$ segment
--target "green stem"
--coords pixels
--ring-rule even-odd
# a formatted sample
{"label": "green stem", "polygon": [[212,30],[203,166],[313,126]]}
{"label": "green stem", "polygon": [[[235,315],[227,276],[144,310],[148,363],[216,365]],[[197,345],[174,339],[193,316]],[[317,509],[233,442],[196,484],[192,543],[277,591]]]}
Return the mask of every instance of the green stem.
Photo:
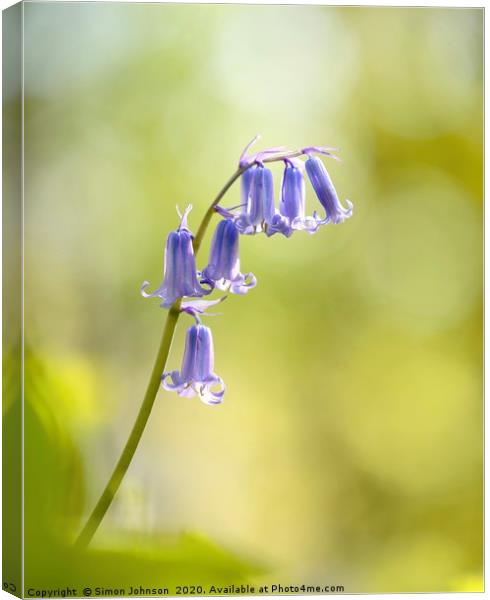
{"label": "green stem", "polygon": [[251,165],[244,167],[239,167],[225,184],[209,207],[204,216],[198,229],[193,242],[194,254],[196,255],[200,247],[206,231],[212,217],[215,213],[215,208],[219,203],[228,190],[233,184]]}
{"label": "green stem", "polygon": [[177,300],[170,309],[166,320],[158,352],[145,395],[134,425],[118,462],[99,500],[75,543],[76,547],[86,547],[93,537],[112,502],[115,495],[130,464],[139,443],[151,412],[161,381],[176,326],[180,312],[180,300]]}

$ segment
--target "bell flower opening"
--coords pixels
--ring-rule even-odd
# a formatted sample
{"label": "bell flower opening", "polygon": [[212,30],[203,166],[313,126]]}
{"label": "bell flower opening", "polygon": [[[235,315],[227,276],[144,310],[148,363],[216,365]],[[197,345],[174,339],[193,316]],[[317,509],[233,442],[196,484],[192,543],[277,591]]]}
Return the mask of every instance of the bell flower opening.
{"label": "bell flower opening", "polygon": [[240,269],[239,246],[239,231],[235,222],[231,219],[224,219],[219,222],[217,226],[212,241],[208,266],[202,271],[203,281],[221,290],[228,290],[234,294],[245,294],[252,288],[256,286],[256,279],[253,273],[241,274]]}
{"label": "bell flower opening", "polygon": [[193,297],[201,297],[211,292],[213,287],[206,289],[201,286],[198,280],[199,274],[196,270],[195,260],[192,241],[193,237],[187,225],[187,217],[193,206],[189,206],[182,216],[178,229],[169,234],[166,242],[164,262],[164,275],[162,284],[153,292],[149,293],[145,291],[149,284],[148,280],[142,283],[141,293],[145,298],[158,297],[164,301],[160,305],[165,308],[169,307],[178,299],[186,296]]}
{"label": "bell flower opening", "polygon": [[183,360],[180,372],[176,370],[164,373],[162,377],[162,385],[165,390],[177,392],[181,397],[191,397],[198,396],[205,403],[209,405],[216,405],[222,403],[225,390],[225,386],[222,379],[214,373],[214,349],[211,329],[201,324],[194,324],[187,330]]}

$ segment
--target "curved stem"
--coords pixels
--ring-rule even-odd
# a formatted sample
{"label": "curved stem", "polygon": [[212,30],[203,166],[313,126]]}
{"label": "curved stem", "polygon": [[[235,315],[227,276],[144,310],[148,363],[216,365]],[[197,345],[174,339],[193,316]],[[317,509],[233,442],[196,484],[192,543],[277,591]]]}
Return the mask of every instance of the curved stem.
{"label": "curved stem", "polygon": [[105,515],[126,473],[141,438],[151,412],[159,387],[180,312],[180,300],[177,300],[170,309],[166,320],[158,352],[145,395],[135,422],[119,460],[100,498],[75,543],[79,547],[83,547],[88,545]]}
{"label": "curved stem", "polygon": [[193,242],[194,254],[196,255],[200,247],[206,231],[212,217],[215,213],[215,208],[232,185],[250,166],[238,168],[235,172],[225,184],[211,204],[205,214],[198,229]]}

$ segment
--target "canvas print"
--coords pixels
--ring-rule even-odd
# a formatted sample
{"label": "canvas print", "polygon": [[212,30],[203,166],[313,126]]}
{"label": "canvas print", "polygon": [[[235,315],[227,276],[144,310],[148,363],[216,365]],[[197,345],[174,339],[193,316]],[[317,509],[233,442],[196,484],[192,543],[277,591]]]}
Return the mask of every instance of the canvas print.
{"label": "canvas print", "polygon": [[22,598],[458,592],[483,590],[483,401],[482,397],[483,237],[483,9],[410,7],[146,3],[22,2],[3,11],[3,590]]}

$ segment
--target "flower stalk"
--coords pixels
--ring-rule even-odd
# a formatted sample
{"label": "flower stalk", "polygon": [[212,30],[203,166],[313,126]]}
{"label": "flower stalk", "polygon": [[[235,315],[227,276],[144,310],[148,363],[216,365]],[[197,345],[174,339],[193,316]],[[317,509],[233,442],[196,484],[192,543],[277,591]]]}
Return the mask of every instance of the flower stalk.
{"label": "flower stalk", "polygon": [[[215,259],[208,274],[212,277],[229,285],[232,293],[244,293],[256,284],[252,273],[243,276],[239,271],[237,225],[239,217],[218,206],[229,189],[249,168],[255,167],[249,178],[253,185],[247,193],[247,204],[242,212],[248,218],[256,213],[261,217],[251,221],[253,233],[264,231],[269,235],[275,232],[273,227],[267,232],[268,225],[280,224],[276,230],[289,237],[294,229],[316,230],[320,221],[314,217],[304,217],[304,189],[295,181],[302,178],[302,173],[293,171],[296,178],[283,194],[282,213],[275,214],[272,179],[257,182],[258,175],[269,174],[263,163],[285,161],[288,170],[295,169],[292,160],[302,156],[308,156],[307,170],[316,193],[327,214],[322,223],[342,221],[352,213],[352,204],[346,209],[341,206],[328,174],[310,155],[317,152],[335,158],[331,148],[312,147],[291,151],[276,147],[248,156],[248,151],[257,137],[245,149],[240,158],[238,167],[218,193],[205,213],[194,238],[187,226],[187,215],[190,208],[183,215],[178,229],[170,234],[167,241],[164,280],[161,286],[152,294],[145,293],[146,281],[141,291],[145,297],[158,296],[163,299],[162,306],[169,309],[154,365],[142,404],[121,455],[103,492],[75,542],[75,547],[82,549],[88,546],[99,527],[117,492],[133,458],[146,426],[162,381],[165,389],[175,389],[181,396],[198,394],[209,404],[220,404],[224,391],[224,384],[221,391],[212,391],[210,386],[224,383],[213,373],[214,355],[211,331],[200,323],[199,315],[208,307],[222,301],[183,301],[183,296],[199,297],[207,293],[200,286],[196,279],[195,260],[213,215],[217,212],[229,219],[236,219],[219,228],[214,254]],[[177,323],[182,311],[195,317],[197,324],[189,329],[182,371],[164,372]],[[223,244],[230,256],[222,257]],[[240,233],[251,233],[246,229]]]}
{"label": "flower stalk", "polygon": [[102,494],[75,543],[75,547],[82,548],[88,546],[112,502],[127,471],[141,438],[152,410],[156,396],[160,386],[162,373],[165,367],[179,315],[181,301],[179,298],[170,309],[168,313],[157,355],[144,398],[135,422],[119,460]]}

